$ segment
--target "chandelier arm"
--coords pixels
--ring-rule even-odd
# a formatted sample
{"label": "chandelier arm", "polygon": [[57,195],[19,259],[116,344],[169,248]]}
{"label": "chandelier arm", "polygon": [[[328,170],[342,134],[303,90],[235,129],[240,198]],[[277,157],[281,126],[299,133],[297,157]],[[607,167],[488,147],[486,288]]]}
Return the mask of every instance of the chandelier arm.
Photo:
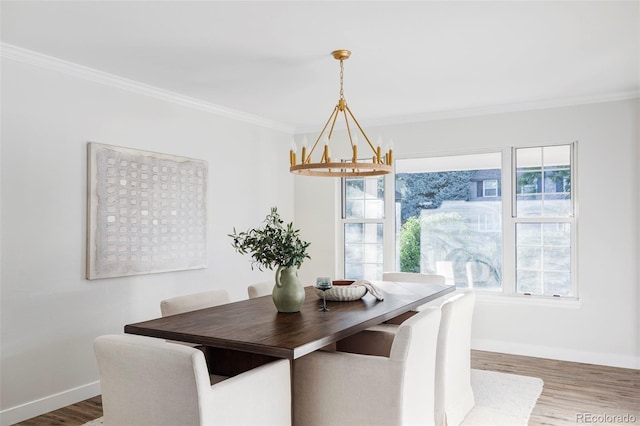
{"label": "chandelier arm", "polygon": [[377,153],[377,151],[358,122],[356,118],[348,106],[345,106],[346,110],[348,111],[350,115],[353,119],[355,123],[367,142],[370,147],[374,153]]}
{"label": "chandelier arm", "polygon": [[[305,163],[309,163],[311,160],[311,156],[321,138],[325,131],[329,123],[334,116],[334,113],[337,117],[337,111],[338,107],[336,106],[330,115],[328,119],[318,137],[314,143],[311,150],[308,155]],[[335,123],[335,118],[334,121]]]}
{"label": "chandelier arm", "polygon": [[351,131],[349,123],[348,118],[344,109],[342,110],[344,116],[346,127],[349,139],[352,148],[352,150],[354,145]]}
{"label": "chandelier arm", "polygon": [[334,109],[335,116],[334,114],[333,119],[333,121],[330,128],[328,136],[328,140],[332,140],[331,139],[333,132],[339,113],[340,108],[339,105],[341,104],[338,104]]}

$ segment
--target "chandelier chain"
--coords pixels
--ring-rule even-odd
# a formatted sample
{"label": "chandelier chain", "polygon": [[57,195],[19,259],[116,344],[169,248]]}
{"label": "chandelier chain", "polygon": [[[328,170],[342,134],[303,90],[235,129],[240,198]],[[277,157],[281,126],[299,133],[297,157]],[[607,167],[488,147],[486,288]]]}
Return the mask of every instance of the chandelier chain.
{"label": "chandelier chain", "polygon": [[340,63],[340,99],[344,99],[343,88],[343,76],[344,72],[343,61],[341,58]]}

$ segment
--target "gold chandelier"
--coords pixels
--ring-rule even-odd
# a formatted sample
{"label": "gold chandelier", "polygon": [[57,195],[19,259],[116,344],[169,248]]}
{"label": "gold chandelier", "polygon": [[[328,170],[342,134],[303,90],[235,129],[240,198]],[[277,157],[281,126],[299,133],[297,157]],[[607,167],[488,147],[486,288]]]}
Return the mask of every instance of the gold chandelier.
{"label": "gold chandelier", "polygon": [[[297,155],[295,145],[290,151],[290,172],[301,175],[339,177],[368,176],[384,175],[392,172],[392,148],[383,154],[380,146],[374,147],[348,106],[343,94],[343,61],[349,58],[351,53],[349,50],[337,50],[331,53],[335,59],[340,61],[340,96],[337,104],[309,152],[307,153],[306,146],[301,146],[301,162],[297,164]],[[341,112],[344,119],[352,154],[351,161],[332,162],[329,145],[337,119]],[[373,153],[364,160],[358,160],[358,138],[353,134],[349,121],[350,116]],[[312,156],[321,139],[324,145],[320,159],[317,163],[312,161]],[[323,138],[330,122],[331,124],[328,134]]]}

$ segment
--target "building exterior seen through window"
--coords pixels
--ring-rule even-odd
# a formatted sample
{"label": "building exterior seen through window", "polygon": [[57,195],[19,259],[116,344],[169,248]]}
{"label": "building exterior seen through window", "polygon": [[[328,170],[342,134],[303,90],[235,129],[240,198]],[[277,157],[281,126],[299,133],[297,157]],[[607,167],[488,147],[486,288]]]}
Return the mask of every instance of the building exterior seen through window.
{"label": "building exterior seen through window", "polygon": [[573,275],[575,268],[575,231],[573,163],[575,144],[568,145],[507,149],[495,152],[396,160],[395,195],[386,199],[395,201],[395,226],[385,219],[385,198],[384,177],[343,179],[344,275],[348,279],[380,279],[384,266],[393,262],[383,259],[385,244],[394,244],[387,236],[395,233],[395,268],[387,268],[405,272],[418,272],[444,275],[448,282],[462,288],[472,288],[498,292],[532,295],[576,297]]}
{"label": "building exterior seen through window", "polygon": [[502,156],[499,152],[403,160],[396,161],[396,202],[400,207],[400,230],[396,237],[399,248],[397,252],[400,270],[406,272],[419,272],[444,275],[449,283],[466,288],[481,288],[489,290],[500,290],[502,286],[502,251],[503,245],[502,220],[502,193],[501,188]]}

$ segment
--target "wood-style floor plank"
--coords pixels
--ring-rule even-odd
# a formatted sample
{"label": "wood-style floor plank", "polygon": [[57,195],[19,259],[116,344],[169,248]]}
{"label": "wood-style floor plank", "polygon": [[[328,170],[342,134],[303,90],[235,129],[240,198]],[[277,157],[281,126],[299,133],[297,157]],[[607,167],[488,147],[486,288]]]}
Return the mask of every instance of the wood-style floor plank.
{"label": "wood-style floor plank", "polygon": [[[602,421],[587,421],[586,415],[601,416],[611,416],[605,424],[615,424],[615,416],[632,416],[636,420],[627,423],[640,424],[640,370],[625,369],[521,356],[478,351],[472,351],[472,368],[516,374],[541,378],[544,382],[544,388],[530,418],[529,426],[560,426],[590,423],[603,425]],[[81,425],[102,415],[101,397],[98,396],[87,400],[17,424],[21,426],[72,426]],[[580,421],[580,414],[584,421]]]}
{"label": "wood-style floor plank", "polygon": [[530,426],[541,425],[562,426],[571,424],[590,423],[602,424],[602,421],[587,421],[589,416],[612,416],[603,418],[615,421],[604,424],[616,424],[614,416],[625,416],[636,419],[631,424],[640,424],[640,370],[616,368],[603,366],[487,352],[473,351],[472,358],[472,368],[490,370],[541,378],[544,382],[543,391],[532,412],[529,423]]}
{"label": "wood-style floor plank", "polygon": [[102,407],[101,396],[97,396],[86,400],[51,412],[16,424],[22,426],[71,426],[82,425],[87,422],[98,418],[102,416]]}

